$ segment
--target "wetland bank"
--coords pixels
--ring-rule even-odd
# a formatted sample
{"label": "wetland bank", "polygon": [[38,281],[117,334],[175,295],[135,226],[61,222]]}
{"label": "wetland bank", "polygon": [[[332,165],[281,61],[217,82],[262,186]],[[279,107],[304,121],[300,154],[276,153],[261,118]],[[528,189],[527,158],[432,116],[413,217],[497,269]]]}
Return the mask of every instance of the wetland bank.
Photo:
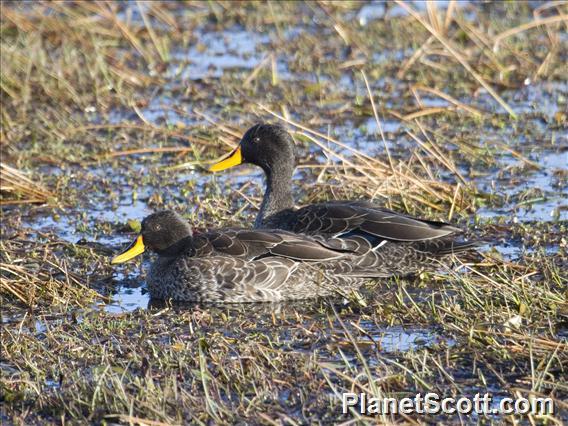
{"label": "wetland bank", "polygon": [[[524,422],[556,424],[566,420],[568,389],[567,197],[567,5],[561,2],[322,3],[301,3],[123,3],[1,3],[2,168],[1,172],[2,422],[6,424],[118,423],[131,424],[296,424],[355,420],[361,422]],[[252,168],[214,176],[204,170],[238,141],[244,130],[262,119],[283,123],[295,134],[300,161],[294,181],[300,204],[331,199],[372,199],[390,208],[431,219],[452,221],[486,243],[478,255],[457,259],[453,265],[409,279],[382,280],[349,297],[276,305],[208,306],[172,306],[149,303],[143,279],[148,260],[112,269],[108,261],[138,231],[140,219],[157,209],[175,209],[201,229],[252,224],[262,197],[261,172]],[[445,417],[430,415],[368,418],[356,412],[341,415],[342,392],[401,398],[428,391],[455,397],[490,392],[494,398],[548,396],[554,399],[555,413],[541,416]]]}

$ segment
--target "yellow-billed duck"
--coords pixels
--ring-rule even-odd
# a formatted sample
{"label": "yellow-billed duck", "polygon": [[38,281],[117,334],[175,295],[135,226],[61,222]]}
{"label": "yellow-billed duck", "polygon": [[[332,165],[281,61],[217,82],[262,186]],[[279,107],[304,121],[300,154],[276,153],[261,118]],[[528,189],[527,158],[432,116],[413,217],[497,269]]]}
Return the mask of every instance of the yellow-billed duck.
{"label": "yellow-billed duck", "polygon": [[[260,210],[255,222],[255,228],[260,229],[265,228],[280,229],[299,234],[339,239],[346,242],[364,239],[370,244],[376,254],[383,254],[385,261],[384,270],[401,275],[415,272],[428,263],[417,259],[417,252],[426,254],[434,258],[466,250],[475,246],[475,242],[457,241],[456,237],[462,230],[446,223],[415,218],[389,210],[368,201],[335,201],[312,204],[299,208],[295,208],[292,186],[292,179],[296,163],[293,138],[282,126],[275,124],[257,124],[246,132],[237,146],[227,157],[211,167],[210,171],[220,171],[244,163],[254,164],[263,169],[266,177],[266,188]],[[393,269],[389,265],[390,260],[400,262],[402,267]]]}

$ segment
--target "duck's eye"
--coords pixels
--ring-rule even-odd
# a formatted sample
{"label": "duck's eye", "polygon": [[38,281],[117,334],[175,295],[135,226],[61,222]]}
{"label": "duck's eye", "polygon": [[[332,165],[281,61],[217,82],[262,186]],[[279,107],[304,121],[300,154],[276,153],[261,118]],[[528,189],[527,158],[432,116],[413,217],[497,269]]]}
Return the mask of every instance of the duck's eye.
{"label": "duck's eye", "polygon": [[160,231],[161,229],[161,225],[157,224],[154,229],[156,230],[154,231]]}
{"label": "duck's eye", "polygon": [[253,141],[254,143],[258,143],[260,142],[260,138],[259,137],[255,137],[254,139],[253,137]]}

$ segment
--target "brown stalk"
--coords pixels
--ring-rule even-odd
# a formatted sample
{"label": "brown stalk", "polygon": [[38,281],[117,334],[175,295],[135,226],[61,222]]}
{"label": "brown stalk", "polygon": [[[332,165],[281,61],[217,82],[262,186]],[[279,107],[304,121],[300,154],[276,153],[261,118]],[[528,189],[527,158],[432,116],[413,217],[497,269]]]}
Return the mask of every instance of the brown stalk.
{"label": "brown stalk", "polygon": [[412,113],[411,113],[401,117],[402,120],[407,121],[412,121],[418,118],[426,116],[435,114],[444,113],[452,110],[447,107],[428,107]]}
{"label": "brown stalk", "polygon": [[[44,203],[50,198],[54,196],[52,193],[40,184],[31,180],[20,171],[3,163],[0,166],[0,190],[10,193],[22,195],[27,198],[25,198],[21,201],[27,203],[35,202]],[[21,200],[2,200],[0,204],[16,204]]]}
{"label": "brown stalk", "polygon": [[412,89],[429,93],[433,94],[451,103],[457,107],[466,111],[470,113],[475,116],[479,117],[483,116],[483,112],[473,107],[467,105],[463,103],[451,96],[441,91],[434,88],[430,88],[422,85],[413,85]]}
{"label": "brown stalk", "polygon": [[106,154],[96,157],[98,159],[105,159],[118,157],[138,154],[157,153],[183,152],[192,151],[192,148],[182,147],[163,147],[159,148],[146,148],[136,149],[121,151],[117,151]]}
{"label": "brown stalk", "polygon": [[494,37],[493,51],[497,51],[502,40],[504,39],[534,28],[544,25],[548,25],[561,22],[568,22],[568,16],[560,15],[544,18],[535,20],[531,22],[524,24],[518,26],[505,31],[501,33]]}

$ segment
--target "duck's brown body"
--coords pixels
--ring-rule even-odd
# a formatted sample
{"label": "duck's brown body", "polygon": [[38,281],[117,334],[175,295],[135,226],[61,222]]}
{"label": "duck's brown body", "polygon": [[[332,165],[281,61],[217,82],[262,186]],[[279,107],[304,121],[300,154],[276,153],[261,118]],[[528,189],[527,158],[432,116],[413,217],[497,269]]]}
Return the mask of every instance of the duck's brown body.
{"label": "duck's brown body", "polygon": [[351,292],[367,281],[363,278],[337,275],[338,263],[332,264],[299,263],[289,259],[261,259],[248,262],[242,259],[214,256],[209,258],[179,258],[171,260],[160,258],[152,265],[147,279],[149,292],[153,299],[171,299],[177,301],[192,301],[218,303],[267,302],[305,299]]}
{"label": "duck's brown body", "polygon": [[413,273],[433,262],[449,247],[440,240],[436,241],[439,255],[426,251],[434,247],[419,247],[423,242],[411,242],[396,244],[385,250],[375,250],[368,239],[356,235],[348,239],[302,236],[278,230],[222,230],[186,238],[178,246],[177,253],[167,256],[159,256],[150,269],[147,280],[151,298],[181,301],[229,302],[263,302],[302,299],[345,293],[355,290],[371,278],[385,277]]}
{"label": "duck's brown body", "polygon": [[177,244],[176,252],[169,255],[161,255],[152,265],[147,278],[148,288],[152,298],[183,301],[232,302],[250,302],[292,300],[328,295],[338,291],[348,291],[361,285],[365,280],[365,276],[375,274],[371,269],[357,265],[355,252],[334,248],[333,241],[318,240],[281,231],[221,230],[187,237]]}

